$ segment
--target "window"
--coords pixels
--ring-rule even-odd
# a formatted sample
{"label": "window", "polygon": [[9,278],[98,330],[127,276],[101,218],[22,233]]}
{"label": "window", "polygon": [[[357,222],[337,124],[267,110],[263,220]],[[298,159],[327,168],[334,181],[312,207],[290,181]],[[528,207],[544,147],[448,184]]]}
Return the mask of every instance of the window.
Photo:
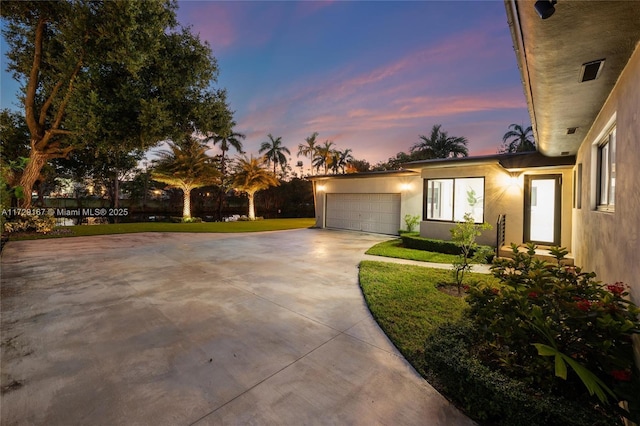
{"label": "window", "polygon": [[615,125],[602,140],[598,146],[598,209],[603,210],[613,210],[615,202],[615,192],[616,170],[615,158],[616,154],[616,130]]}
{"label": "window", "polygon": [[453,221],[463,221],[465,213],[471,213],[476,223],[482,223],[484,210],[484,178],[457,178],[453,179],[426,179],[425,219],[430,220]]}
{"label": "window", "polygon": [[582,203],[582,163],[579,163],[574,170],[573,183],[573,207],[577,209],[581,209]]}

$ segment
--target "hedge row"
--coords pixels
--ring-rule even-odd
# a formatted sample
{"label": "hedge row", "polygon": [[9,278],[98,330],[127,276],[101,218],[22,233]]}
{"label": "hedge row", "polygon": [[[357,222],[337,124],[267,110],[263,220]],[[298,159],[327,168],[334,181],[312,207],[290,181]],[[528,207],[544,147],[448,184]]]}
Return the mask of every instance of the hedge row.
{"label": "hedge row", "polygon": [[499,425],[582,426],[587,425],[600,426],[621,424],[621,418],[605,412],[594,405],[570,401],[558,396],[537,395],[524,383],[512,379],[483,365],[479,360],[471,355],[468,348],[472,347],[474,332],[469,322],[444,325],[428,339],[425,345],[425,368],[428,380],[440,391],[449,397],[468,414],[483,424]]}
{"label": "hedge row", "polygon": [[[403,242],[403,246],[407,248],[428,251],[448,254],[457,255],[461,253],[460,247],[455,242],[426,238],[410,234],[401,234],[400,236]],[[488,246],[481,246],[485,247],[489,250],[493,251],[493,248]]]}

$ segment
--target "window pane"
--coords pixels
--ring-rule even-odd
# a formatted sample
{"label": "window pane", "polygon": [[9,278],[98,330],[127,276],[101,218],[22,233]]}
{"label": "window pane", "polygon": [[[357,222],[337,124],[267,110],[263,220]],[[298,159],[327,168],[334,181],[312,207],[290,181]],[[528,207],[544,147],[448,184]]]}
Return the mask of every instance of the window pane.
{"label": "window pane", "polygon": [[471,213],[476,223],[483,222],[484,188],[484,178],[466,178],[462,179],[455,179],[455,198],[454,221],[464,221],[464,214]]}
{"label": "window pane", "polygon": [[616,130],[615,126],[602,142],[598,149],[598,188],[599,192],[598,197],[598,205],[612,210],[615,203],[616,167]]}
{"label": "window pane", "polygon": [[427,180],[427,198],[426,203],[427,219],[442,220],[452,220],[453,214],[453,179],[442,179],[440,180]]}
{"label": "window pane", "polygon": [[614,128],[609,138],[609,177],[608,200],[608,204],[611,205],[616,204],[614,203],[615,195],[616,166],[615,162],[616,146],[616,129]]}
{"label": "window pane", "polygon": [[600,191],[599,204],[604,205],[608,204],[609,175],[609,147],[608,142],[599,148],[599,168],[600,176],[599,189]]}

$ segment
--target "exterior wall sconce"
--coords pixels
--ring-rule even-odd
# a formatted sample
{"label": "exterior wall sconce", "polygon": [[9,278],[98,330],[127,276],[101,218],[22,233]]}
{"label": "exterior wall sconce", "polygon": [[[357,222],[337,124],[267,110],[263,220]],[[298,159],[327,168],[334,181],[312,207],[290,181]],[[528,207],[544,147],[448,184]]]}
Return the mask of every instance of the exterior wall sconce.
{"label": "exterior wall sconce", "polygon": [[546,19],[550,17],[554,14],[555,10],[554,6],[557,2],[557,0],[539,0],[535,3],[534,7],[537,13],[542,20]]}
{"label": "exterior wall sconce", "polygon": [[400,185],[400,190],[403,192],[409,191],[411,188],[411,184],[407,183],[404,183]]}
{"label": "exterior wall sconce", "polygon": [[323,185],[317,185],[316,188],[317,192],[324,192],[325,190],[325,186]]}
{"label": "exterior wall sconce", "polygon": [[509,172],[509,179],[510,185],[514,186],[519,184],[519,178],[521,174],[521,172],[516,172],[513,171]]}

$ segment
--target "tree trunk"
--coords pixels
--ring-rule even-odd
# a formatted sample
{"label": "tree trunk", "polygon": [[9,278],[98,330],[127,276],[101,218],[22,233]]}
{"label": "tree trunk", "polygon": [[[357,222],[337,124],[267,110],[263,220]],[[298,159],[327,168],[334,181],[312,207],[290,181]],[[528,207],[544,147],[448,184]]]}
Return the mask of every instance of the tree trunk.
{"label": "tree trunk", "polygon": [[218,221],[222,221],[222,211],[224,200],[225,194],[226,194],[225,190],[222,185],[219,188],[218,192],[217,209],[217,219]]}
{"label": "tree trunk", "polygon": [[190,207],[190,198],[191,188],[183,188],[183,220],[191,218]]}
{"label": "tree trunk", "polygon": [[24,197],[19,201],[19,206],[26,209],[31,208],[32,200],[32,193],[34,185],[40,175],[41,169],[46,163],[48,159],[47,155],[40,152],[32,148],[30,151],[29,159],[21,177],[19,184],[22,188]]}
{"label": "tree trunk", "polygon": [[117,209],[118,207],[119,209],[119,194],[120,190],[119,186],[119,180],[117,170],[114,179],[114,190],[113,207]]}
{"label": "tree trunk", "polygon": [[248,216],[249,220],[255,220],[255,215],[254,198],[254,194],[255,193],[252,192],[248,193],[249,207]]}
{"label": "tree trunk", "polygon": [[[114,181],[114,195],[113,206],[115,210],[119,209],[119,191],[120,193],[119,182],[118,173],[116,169],[116,171]],[[120,223],[120,219],[117,213],[114,217],[114,223]]]}

